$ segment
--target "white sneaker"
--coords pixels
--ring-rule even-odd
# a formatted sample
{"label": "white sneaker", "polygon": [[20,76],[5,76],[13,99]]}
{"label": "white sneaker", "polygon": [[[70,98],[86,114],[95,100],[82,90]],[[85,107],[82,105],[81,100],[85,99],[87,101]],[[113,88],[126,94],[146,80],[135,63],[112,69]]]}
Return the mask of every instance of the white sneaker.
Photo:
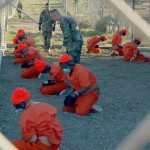
{"label": "white sneaker", "polygon": [[42,73],[40,73],[38,77],[39,80],[42,76]]}
{"label": "white sneaker", "polygon": [[59,93],[59,96],[63,95],[66,91],[65,89]]}
{"label": "white sneaker", "polygon": [[94,104],[92,107],[95,111],[99,112],[103,111],[103,108],[98,105]]}

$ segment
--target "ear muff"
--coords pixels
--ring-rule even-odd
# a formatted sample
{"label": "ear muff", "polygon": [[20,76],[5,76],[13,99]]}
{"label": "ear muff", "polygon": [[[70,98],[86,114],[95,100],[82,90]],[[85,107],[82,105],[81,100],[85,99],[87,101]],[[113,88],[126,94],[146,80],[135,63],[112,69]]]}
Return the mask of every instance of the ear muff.
{"label": "ear muff", "polygon": [[76,63],[72,60],[66,63],[70,66],[74,66],[75,64]]}
{"label": "ear muff", "polygon": [[137,41],[139,40],[134,39],[134,43],[138,45],[142,42]]}
{"label": "ear muff", "polygon": [[13,106],[17,109],[21,108],[24,109],[25,109],[26,105],[26,102],[22,102]]}

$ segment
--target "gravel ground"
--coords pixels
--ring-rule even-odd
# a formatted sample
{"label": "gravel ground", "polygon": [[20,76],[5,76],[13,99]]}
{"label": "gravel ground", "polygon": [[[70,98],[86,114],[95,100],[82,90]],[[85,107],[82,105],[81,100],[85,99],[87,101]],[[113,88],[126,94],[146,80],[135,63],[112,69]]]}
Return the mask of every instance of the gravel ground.
{"label": "gravel ground", "polygon": [[[11,104],[10,99],[11,94],[14,89],[18,86],[26,88],[31,92],[32,98],[30,98],[34,100],[46,102],[58,108],[58,117],[62,124],[64,129],[64,136],[60,150],[111,150],[115,148],[121,140],[129,134],[132,129],[134,129],[138,122],[149,112],[150,104],[150,91],[149,93],[150,85],[150,63],[125,63],[121,57],[112,58],[108,56],[104,55],[100,55],[96,57],[90,58],[85,58],[81,60],[81,64],[92,70],[97,78],[101,91],[100,99],[97,104],[101,106],[104,110],[100,113],[91,114],[85,117],[78,116],[74,114],[66,113],[62,112],[61,107],[62,102],[63,104],[64,96],[42,96],[39,91],[40,84],[49,77],[45,74],[40,80],[34,79],[21,79],[20,74],[21,68],[12,64],[14,59],[11,55],[6,55],[2,61],[2,67],[0,71],[0,130],[11,140],[20,138],[20,131],[19,118],[20,114],[15,112],[15,110]],[[57,58],[46,58],[47,61],[57,61]],[[146,146],[144,150],[149,150],[150,146]]]}

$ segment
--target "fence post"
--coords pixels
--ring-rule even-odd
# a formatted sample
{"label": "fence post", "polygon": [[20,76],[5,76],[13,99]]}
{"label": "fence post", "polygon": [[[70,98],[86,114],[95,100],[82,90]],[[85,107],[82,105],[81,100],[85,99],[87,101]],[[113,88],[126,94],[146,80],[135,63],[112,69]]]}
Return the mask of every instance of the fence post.
{"label": "fence post", "polygon": [[65,0],[65,16],[67,16],[67,10],[68,12],[67,7],[67,0]]}
{"label": "fence post", "polygon": [[[131,41],[133,41],[134,37],[133,31],[133,27],[132,26],[131,37]],[[132,0],[132,7],[134,11],[135,9],[135,0]]]}

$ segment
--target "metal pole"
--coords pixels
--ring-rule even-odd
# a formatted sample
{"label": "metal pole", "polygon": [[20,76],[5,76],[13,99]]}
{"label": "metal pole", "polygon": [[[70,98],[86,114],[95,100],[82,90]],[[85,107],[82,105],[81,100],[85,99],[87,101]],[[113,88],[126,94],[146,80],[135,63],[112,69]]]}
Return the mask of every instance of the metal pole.
{"label": "metal pole", "polygon": [[67,16],[67,10],[68,12],[67,7],[67,0],[65,0],[65,16]]}
{"label": "metal pole", "polygon": [[[135,0],[132,1],[132,7],[134,11],[135,9]],[[133,27],[132,27],[131,40],[132,42],[134,38],[133,30]]]}

